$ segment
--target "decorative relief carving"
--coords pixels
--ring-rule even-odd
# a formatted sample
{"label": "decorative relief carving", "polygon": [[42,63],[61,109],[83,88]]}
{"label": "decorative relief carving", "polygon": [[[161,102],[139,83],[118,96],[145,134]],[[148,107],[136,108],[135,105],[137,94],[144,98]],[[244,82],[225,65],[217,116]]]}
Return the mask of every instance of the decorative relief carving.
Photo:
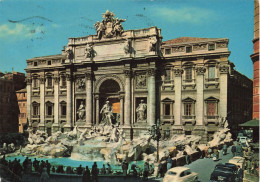
{"label": "decorative relief carving", "polygon": [[86,58],[94,59],[93,58],[95,57],[96,53],[94,49],[92,44],[88,44],[86,45],[85,54]]}
{"label": "decorative relief carving", "polygon": [[70,74],[66,74],[67,81],[71,81],[72,79],[72,75]]}
{"label": "decorative relief carving", "polygon": [[38,63],[40,65],[46,64],[46,60],[39,60]]}
{"label": "decorative relief carving", "polygon": [[29,65],[33,65],[33,62],[31,61],[26,63]]}
{"label": "decorative relief carving", "polygon": [[44,84],[45,82],[45,78],[44,77],[40,77],[39,79],[41,84]]}
{"label": "decorative relief carving", "polygon": [[85,89],[85,78],[77,78],[75,84],[76,82],[76,89],[79,91],[81,91]]}
{"label": "decorative relief carving", "polygon": [[150,43],[149,48],[149,52],[153,52],[156,51],[156,47],[157,41],[156,37],[150,37],[150,42],[149,40]]}
{"label": "decorative relief carving", "polygon": [[102,15],[103,19],[101,22],[97,21],[94,25],[94,26],[96,29],[97,33],[97,37],[100,41],[101,38],[110,38],[115,37],[122,36],[123,32],[124,32],[123,27],[121,23],[126,21],[126,19],[122,19],[114,18],[115,14],[113,13],[108,10]]}
{"label": "decorative relief carving", "polygon": [[144,74],[140,75],[137,75],[136,78],[136,88],[146,88],[147,84],[146,83],[147,78],[146,80],[146,75]]}
{"label": "decorative relief carving", "polygon": [[206,73],[206,68],[204,67],[196,67],[196,69],[195,69],[198,75],[204,75],[205,71]]}
{"label": "decorative relief carving", "polygon": [[124,70],[125,77],[129,78],[130,76],[131,78],[131,71],[129,70]]}
{"label": "decorative relief carving", "polygon": [[131,48],[132,50],[131,44],[131,40],[127,40],[125,44],[124,49],[125,54],[131,54],[132,53]]}
{"label": "decorative relief carving", "polygon": [[151,68],[147,70],[148,75],[151,76],[155,76],[156,74],[156,70],[153,68]]}
{"label": "decorative relief carving", "polygon": [[74,56],[73,53],[72,49],[68,47],[66,47],[65,50],[67,59],[72,60]]}
{"label": "decorative relief carving", "polygon": [[175,77],[180,77],[183,73],[183,69],[177,68],[175,70],[174,68],[174,73]]}
{"label": "decorative relief carving", "polygon": [[59,83],[59,79],[61,79],[57,76],[56,76],[54,77],[53,78],[55,83]]}
{"label": "decorative relief carving", "polygon": [[225,74],[223,73],[227,74],[229,71],[229,66],[227,65],[220,65],[219,70],[221,74]]}
{"label": "decorative relief carving", "polygon": [[227,44],[228,46],[227,42],[219,42],[217,43],[216,44],[216,48],[227,48]]}
{"label": "decorative relief carving", "polygon": [[174,52],[184,52],[185,51],[185,47],[184,46],[181,46],[177,47],[173,47],[172,50]]}
{"label": "decorative relief carving", "polygon": [[31,85],[32,83],[32,78],[27,77],[26,80],[27,85]]}
{"label": "decorative relief carving", "polygon": [[205,50],[206,48],[206,44],[196,44],[198,45],[193,45],[193,50],[196,51],[201,50]]}
{"label": "decorative relief carving", "polygon": [[86,75],[85,76],[87,80],[91,80],[92,76],[93,75],[89,72],[84,74]]}

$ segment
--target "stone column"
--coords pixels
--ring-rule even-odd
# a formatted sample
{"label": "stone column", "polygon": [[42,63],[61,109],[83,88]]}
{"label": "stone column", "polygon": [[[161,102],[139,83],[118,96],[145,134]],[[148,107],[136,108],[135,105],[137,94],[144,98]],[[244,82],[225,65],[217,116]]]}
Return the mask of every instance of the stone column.
{"label": "stone column", "polygon": [[72,85],[71,80],[72,82],[72,75],[70,74],[65,75],[67,76],[67,85],[66,83],[67,87],[67,108],[66,112],[67,116],[66,119],[66,123],[64,127],[68,128],[72,127]]}
{"label": "stone column", "polygon": [[175,123],[173,124],[177,126],[181,125],[182,117],[182,77],[183,69],[179,68],[175,69],[174,70],[175,78],[174,83],[175,81],[175,87],[174,85],[175,91],[175,95],[174,112],[174,117]]}
{"label": "stone column", "polygon": [[31,112],[32,106],[31,108],[32,104],[31,106],[32,102],[31,100],[32,86],[32,80],[29,76],[26,80],[27,82],[27,118],[29,122],[29,126],[31,126],[32,122],[31,124],[32,121],[31,120]]}
{"label": "stone column", "polygon": [[53,126],[56,127],[60,126],[59,125],[59,77],[57,76],[55,77],[54,78],[54,122]]}
{"label": "stone column", "polygon": [[120,101],[120,125],[122,125],[124,120],[124,98],[121,94],[119,97]]}
{"label": "stone column", "polygon": [[41,78],[40,76],[40,123],[39,125],[40,127],[44,127],[45,123],[44,124],[45,116],[45,79],[43,75]]}
{"label": "stone column", "polygon": [[229,69],[229,65],[220,65],[219,69],[220,75],[220,81],[219,79],[220,87],[220,104],[219,108],[220,108],[219,116],[222,117],[227,117],[227,99],[228,83],[228,77]]}
{"label": "stone column", "polygon": [[151,127],[156,121],[156,84],[155,80],[156,70],[154,69],[148,69],[148,77],[149,75],[148,82],[148,103],[147,118],[147,122]]}
{"label": "stone column", "polygon": [[124,109],[125,107],[124,112],[124,125],[126,126],[130,126],[131,124],[131,74],[130,70],[126,70],[124,71],[125,75],[125,100]]}
{"label": "stone column", "polygon": [[92,124],[92,80],[91,80],[92,78],[91,73],[87,73],[85,74],[86,76],[86,113],[85,111],[86,115],[86,124],[87,126],[91,126]]}
{"label": "stone column", "polygon": [[204,124],[203,120],[204,122],[204,74],[206,70],[206,68],[204,67],[198,67],[196,68],[197,76],[196,80],[197,82],[197,88],[196,105],[196,109],[195,107],[196,115],[196,125],[202,125]]}
{"label": "stone column", "polygon": [[99,115],[100,115],[99,111],[100,113],[99,108],[99,95],[97,95],[95,96],[96,104],[96,125],[98,125],[100,121],[99,120]]}

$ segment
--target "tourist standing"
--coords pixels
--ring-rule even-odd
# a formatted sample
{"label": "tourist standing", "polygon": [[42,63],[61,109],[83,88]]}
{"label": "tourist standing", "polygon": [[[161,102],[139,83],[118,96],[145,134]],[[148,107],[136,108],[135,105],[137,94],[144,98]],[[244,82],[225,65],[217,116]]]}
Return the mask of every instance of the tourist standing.
{"label": "tourist standing", "polygon": [[126,161],[126,159],[125,159],[122,164],[123,175],[126,176],[127,174],[128,167],[128,163]]}
{"label": "tourist standing", "polygon": [[94,165],[93,163],[91,171],[92,177],[92,181],[94,182],[98,182],[98,176],[99,170],[98,170],[96,162],[94,162]]}
{"label": "tourist standing", "polygon": [[167,161],[167,170],[169,170],[172,166],[172,159],[170,155],[169,154]]}
{"label": "tourist standing", "polygon": [[86,169],[83,174],[82,178],[82,182],[90,182],[90,171],[87,165],[86,168]]}
{"label": "tourist standing", "polygon": [[109,163],[107,163],[108,167],[107,170],[108,168],[108,174],[112,174],[113,172],[111,167]]}
{"label": "tourist standing", "polygon": [[187,166],[189,163],[189,156],[185,150],[183,153],[184,157],[185,155],[185,159]]}
{"label": "tourist standing", "polygon": [[136,169],[137,165],[137,161],[133,161],[135,162],[131,165],[131,170],[133,171],[133,175],[136,176],[137,176],[137,170]]}
{"label": "tourist standing", "polygon": [[78,175],[81,175],[83,171],[82,165],[80,165],[76,170]]}
{"label": "tourist standing", "polygon": [[158,168],[156,177],[159,178],[157,177],[162,177],[162,164],[160,160],[158,161],[159,165],[158,163]]}

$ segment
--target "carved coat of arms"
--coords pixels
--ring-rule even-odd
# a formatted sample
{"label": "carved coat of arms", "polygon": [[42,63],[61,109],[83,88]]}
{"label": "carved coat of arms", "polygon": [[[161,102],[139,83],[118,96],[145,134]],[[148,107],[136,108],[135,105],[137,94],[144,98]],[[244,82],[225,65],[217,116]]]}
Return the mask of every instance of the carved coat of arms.
{"label": "carved coat of arms", "polygon": [[101,22],[97,21],[94,25],[96,29],[97,33],[97,35],[98,39],[105,38],[109,38],[117,36],[122,36],[123,31],[124,33],[123,27],[121,23],[126,21],[127,20],[123,19],[114,18],[114,13],[107,10],[103,15],[102,14],[103,19]]}

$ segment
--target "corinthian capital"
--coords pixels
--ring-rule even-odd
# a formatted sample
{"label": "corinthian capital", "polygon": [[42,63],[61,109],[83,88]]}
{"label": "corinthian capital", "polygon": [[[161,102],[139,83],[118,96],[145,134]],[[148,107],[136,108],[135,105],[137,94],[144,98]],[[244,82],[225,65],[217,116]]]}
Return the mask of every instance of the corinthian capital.
{"label": "corinthian capital", "polygon": [[176,77],[180,77],[183,73],[183,69],[179,68],[175,68],[174,71],[175,78]]}
{"label": "corinthian capital", "polygon": [[206,70],[206,68],[204,67],[196,67],[196,69],[195,69],[197,74],[200,75],[204,75],[204,74]]}
{"label": "corinthian capital", "polygon": [[40,77],[40,79],[39,79],[41,84],[44,84],[45,82],[45,77]]}
{"label": "corinthian capital", "polygon": [[131,78],[131,71],[129,70],[124,70],[125,77],[129,78],[130,76]]}
{"label": "corinthian capital", "polygon": [[148,76],[155,76],[156,74],[156,70],[153,68],[151,68],[147,70]]}
{"label": "corinthian capital", "polygon": [[220,65],[219,70],[221,74],[227,74],[229,71],[229,66],[227,65]]}

